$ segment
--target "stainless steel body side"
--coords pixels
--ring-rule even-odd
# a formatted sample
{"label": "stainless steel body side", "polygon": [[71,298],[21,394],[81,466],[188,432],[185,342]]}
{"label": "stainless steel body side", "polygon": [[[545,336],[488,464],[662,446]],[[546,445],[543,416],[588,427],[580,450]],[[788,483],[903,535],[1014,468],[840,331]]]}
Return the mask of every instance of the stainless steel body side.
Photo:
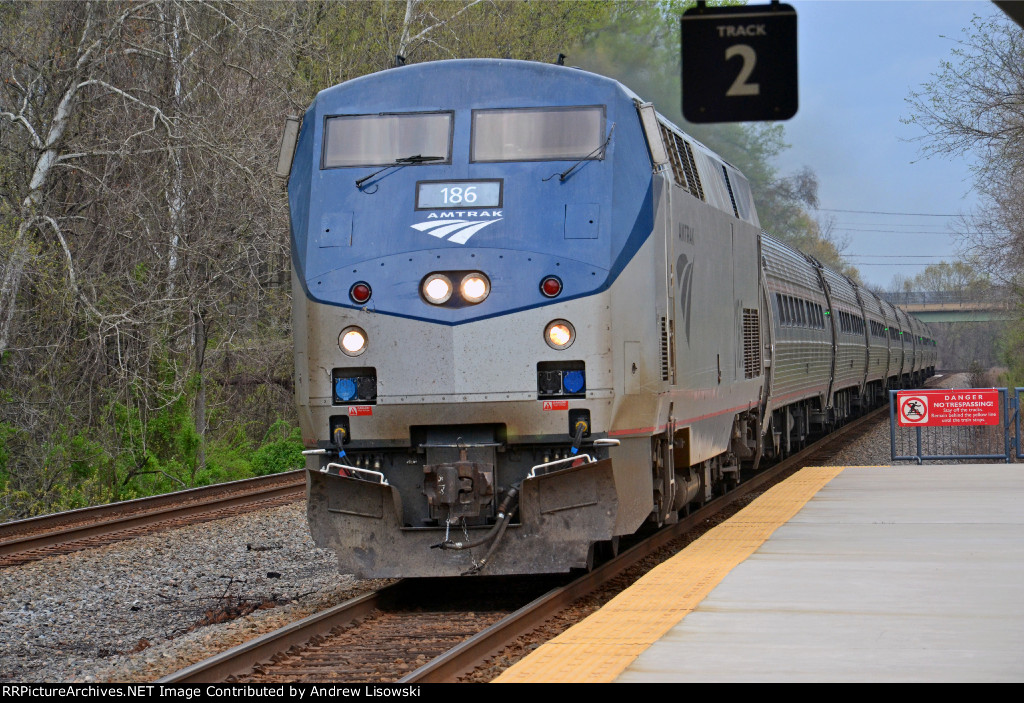
{"label": "stainless steel body side", "polygon": [[845,325],[841,324],[837,340],[835,375],[833,382],[833,392],[853,388],[858,395],[862,394],[865,380],[865,360],[866,343],[863,328],[863,318],[860,304],[853,286],[848,279],[827,268],[821,270],[830,289],[833,308],[833,324],[839,322],[839,312],[847,314]]}
{"label": "stainless steel body side", "polygon": [[899,334],[900,324],[895,307],[887,301],[881,300],[882,306],[886,319],[887,334],[889,345],[889,362],[888,366],[889,388],[895,388],[900,387],[904,361],[903,345]]}
{"label": "stainless steel body side", "polygon": [[766,280],[775,312],[773,332],[775,351],[772,395],[774,407],[778,407],[809,398],[818,399],[821,408],[826,407],[832,361],[832,326],[836,323],[830,315],[825,315],[823,325],[816,328],[802,323],[799,312],[785,309],[795,301],[810,302],[827,310],[828,305],[817,274],[811,263],[800,253],[768,235],[762,235]]}
{"label": "stainless steel body side", "polygon": [[864,306],[866,321],[868,325],[869,357],[867,380],[871,382],[878,381],[884,382],[887,376],[889,359],[888,344],[888,339],[884,332],[886,325],[881,301],[875,293],[861,288],[861,296]]}

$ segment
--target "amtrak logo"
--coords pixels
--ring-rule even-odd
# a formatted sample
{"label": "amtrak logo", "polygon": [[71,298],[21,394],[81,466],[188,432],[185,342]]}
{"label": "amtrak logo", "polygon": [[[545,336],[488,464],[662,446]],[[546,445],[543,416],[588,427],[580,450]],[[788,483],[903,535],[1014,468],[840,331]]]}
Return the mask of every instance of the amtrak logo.
{"label": "amtrak logo", "polygon": [[692,284],[693,262],[688,260],[687,254],[681,254],[678,258],[676,264],[676,279],[677,288],[680,293],[680,311],[684,317],[685,325],[685,333],[688,346],[690,342],[690,324],[692,296]]}
{"label": "amtrak logo", "polygon": [[[441,239],[448,237],[447,241],[459,244],[464,244],[475,234],[487,226],[503,219],[501,211],[452,211],[454,212],[431,213],[426,221],[413,224],[410,226],[419,231],[424,232]],[[468,217],[496,217],[496,219],[480,220],[456,219],[463,216]]]}

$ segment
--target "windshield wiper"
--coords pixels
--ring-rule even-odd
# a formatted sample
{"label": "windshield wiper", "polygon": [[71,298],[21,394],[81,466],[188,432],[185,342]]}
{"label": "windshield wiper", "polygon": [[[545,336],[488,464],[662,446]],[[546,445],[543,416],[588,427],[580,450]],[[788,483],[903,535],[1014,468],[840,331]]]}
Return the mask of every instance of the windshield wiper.
{"label": "windshield wiper", "polygon": [[600,151],[601,155],[599,158],[603,159],[605,155],[604,151],[610,142],[615,129],[615,123],[613,122],[609,132],[605,141],[600,145],[588,154],[575,162],[571,167],[559,174],[555,174],[541,180],[548,181],[556,175],[559,175],[559,182],[564,182],[572,172],[576,170],[581,164],[590,159]]}
{"label": "windshield wiper", "polygon": [[385,166],[377,171],[355,181],[357,188],[360,188],[365,182],[384,171],[391,168],[401,167],[412,164],[443,160],[446,157],[440,156],[423,156],[418,154],[413,156],[398,158],[392,163]]}

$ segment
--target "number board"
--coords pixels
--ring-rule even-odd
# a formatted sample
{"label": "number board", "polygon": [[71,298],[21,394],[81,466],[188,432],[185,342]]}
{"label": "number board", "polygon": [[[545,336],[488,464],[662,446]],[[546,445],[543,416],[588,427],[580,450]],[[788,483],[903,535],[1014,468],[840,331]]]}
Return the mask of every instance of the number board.
{"label": "number board", "polygon": [[685,12],[681,20],[682,82],[682,108],[685,119],[694,123],[781,120],[789,119],[796,113],[798,105],[797,74],[797,22],[795,9],[787,4],[774,2],[770,5],[707,7],[703,2]]}
{"label": "number board", "polygon": [[417,183],[416,210],[474,207],[479,208],[497,208],[502,206],[502,179],[494,180],[448,181],[421,181]]}

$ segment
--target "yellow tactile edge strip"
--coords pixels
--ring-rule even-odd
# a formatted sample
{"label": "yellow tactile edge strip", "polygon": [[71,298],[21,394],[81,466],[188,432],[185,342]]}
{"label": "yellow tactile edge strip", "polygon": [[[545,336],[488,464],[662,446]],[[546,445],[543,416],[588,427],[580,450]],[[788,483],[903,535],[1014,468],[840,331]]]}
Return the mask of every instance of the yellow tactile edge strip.
{"label": "yellow tactile edge strip", "polygon": [[817,492],[846,467],[807,467],[767,491],[727,521],[715,527],[668,561],[659,565],[592,615],[534,651],[501,674],[495,681],[502,683],[558,682],[567,683],[593,683],[612,682],[643,652],[677,624],[703,600],[730,571],[750,556],[782,525],[794,516]]}

